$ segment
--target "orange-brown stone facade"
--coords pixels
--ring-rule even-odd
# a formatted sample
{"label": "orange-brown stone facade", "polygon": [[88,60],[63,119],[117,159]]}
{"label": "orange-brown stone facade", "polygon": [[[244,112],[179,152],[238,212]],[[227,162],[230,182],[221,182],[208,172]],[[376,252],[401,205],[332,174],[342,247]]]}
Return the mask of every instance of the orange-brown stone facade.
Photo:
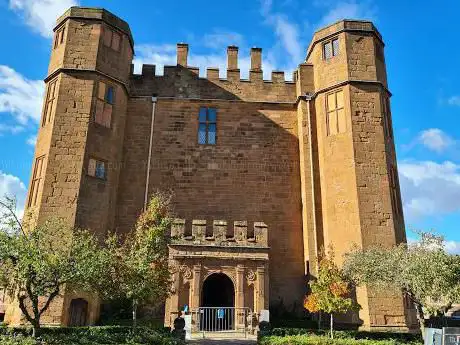
{"label": "orange-brown stone facade", "polygon": [[[57,20],[48,74],[42,125],[39,130],[27,207],[36,211],[38,221],[57,215],[64,217],[73,225],[90,229],[102,237],[109,231],[126,232],[131,230],[150,193],[155,190],[171,190],[174,194],[175,221],[170,256],[174,274],[172,294],[165,304],[165,323],[169,325],[180,308],[187,304],[192,311],[203,305],[203,284],[214,274],[227,275],[234,287],[234,307],[247,307],[253,314],[268,308],[300,312],[308,278],[315,277],[319,253],[324,246],[333,245],[339,265],[344,253],[355,244],[364,248],[377,244],[392,246],[405,241],[405,234],[398,179],[382,37],[371,22],[344,20],[317,31],[314,35],[304,61],[300,61],[291,81],[286,81],[283,72],[273,72],[271,80],[263,80],[261,48],[252,48],[249,80],[240,79],[237,47],[229,46],[227,77],[221,80],[217,68],[207,68],[206,77],[200,77],[198,69],[187,64],[188,44],[178,44],[177,66],[165,66],[163,75],[157,75],[154,65],[143,65],[141,75],[133,74],[132,63],[134,41],[127,23],[103,9],[73,7]],[[358,314],[345,317],[342,321],[368,327],[412,327],[411,312],[400,293],[385,293],[359,288],[356,296],[363,309]],[[79,301],[86,297],[67,291],[53,306],[46,322],[53,324],[70,324],[84,309]],[[87,323],[97,319],[98,301],[87,296]],[[7,321],[18,323],[21,318],[13,311],[7,312]]]}

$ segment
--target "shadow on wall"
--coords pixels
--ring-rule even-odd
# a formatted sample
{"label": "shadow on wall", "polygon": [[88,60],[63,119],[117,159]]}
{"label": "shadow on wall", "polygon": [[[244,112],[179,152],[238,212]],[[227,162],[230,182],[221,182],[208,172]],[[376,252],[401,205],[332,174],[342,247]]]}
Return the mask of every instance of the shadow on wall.
{"label": "shadow on wall", "polygon": [[[214,220],[223,219],[232,224],[235,220],[262,221],[268,225],[271,250],[271,291],[274,296],[294,296],[300,302],[303,294],[304,274],[298,139],[297,134],[297,112],[294,83],[232,80],[212,80],[201,78],[192,69],[176,66],[165,68],[165,76],[155,77],[151,69],[144,68],[144,75],[131,77],[131,96],[128,107],[117,201],[117,231],[125,232],[130,230],[143,207],[152,111],[151,94],[157,95],[153,136],[152,159],[150,169],[149,190],[171,190],[175,193],[174,208],[178,218]],[[216,145],[198,145],[199,107],[215,108],[217,113]],[[284,285],[283,280],[293,282]]]}

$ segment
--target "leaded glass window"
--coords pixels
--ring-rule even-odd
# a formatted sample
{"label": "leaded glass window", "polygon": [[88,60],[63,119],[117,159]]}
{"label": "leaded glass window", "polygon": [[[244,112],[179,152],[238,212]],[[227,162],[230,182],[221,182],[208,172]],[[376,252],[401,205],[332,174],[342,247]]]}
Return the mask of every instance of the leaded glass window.
{"label": "leaded glass window", "polygon": [[98,159],[91,158],[89,159],[88,170],[88,175],[101,179],[106,179],[106,162]]}
{"label": "leaded glass window", "polygon": [[207,144],[216,145],[216,124],[217,114],[215,108],[211,108],[201,107],[199,111],[199,117],[198,140],[198,144]]}
{"label": "leaded glass window", "polygon": [[323,44],[323,55],[325,60],[331,59],[333,57],[338,55],[339,51],[339,42],[338,38],[336,38]]}

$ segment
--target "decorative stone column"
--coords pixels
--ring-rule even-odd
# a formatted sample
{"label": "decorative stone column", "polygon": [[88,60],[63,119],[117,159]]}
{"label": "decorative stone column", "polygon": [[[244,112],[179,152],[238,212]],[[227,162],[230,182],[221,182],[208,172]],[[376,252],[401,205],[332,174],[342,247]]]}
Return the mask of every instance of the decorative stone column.
{"label": "decorative stone column", "polygon": [[244,265],[237,265],[236,270],[236,276],[235,299],[235,303],[236,311],[235,309],[236,321],[236,325],[238,329],[240,326],[244,326],[245,317],[245,313],[243,307],[245,306],[244,303]]}
{"label": "decorative stone column", "polygon": [[190,309],[195,310],[197,310],[200,306],[200,296],[201,274],[201,264],[198,264],[193,266],[193,276],[191,296],[191,302]]}
{"label": "decorative stone column", "polygon": [[165,310],[165,325],[168,326],[172,325],[173,320],[177,317],[178,313],[179,303],[179,290],[180,280],[179,263],[174,259],[170,264],[171,269],[173,273],[172,278],[173,282],[172,291],[166,301]]}
{"label": "decorative stone column", "polygon": [[266,308],[265,303],[265,268],[264,266],[261,266],[257,267],[257,300],[256,298],[257,312],[259,312]]}

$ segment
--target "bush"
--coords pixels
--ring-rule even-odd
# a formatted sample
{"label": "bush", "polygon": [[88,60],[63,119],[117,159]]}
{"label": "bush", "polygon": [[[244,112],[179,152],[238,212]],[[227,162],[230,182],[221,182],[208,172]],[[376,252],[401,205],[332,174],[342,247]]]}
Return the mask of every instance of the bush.
{"label": "bush", "polygon": [[[182,341],[172,337],[168,331],[163,328],[158,330],[142,327],[138,327],[134,334],[130,327],[114,326],[103,326],[101,327],[63,328],[42,328],[39,339],[43,345],[96,345],[101,344],[108,345],[115,344],[120,345],[124,344],[137,345],[147,344],[152,345],[181,345]],[[41,344],[31,337],[32,329],[23,327],[25,328],[0,328],[0,344],[5,345],[34,345]]]}
{"label": "bush", "polygon": [[[416,334],[399,332],[384,332],[352,331],[334,331],[334,337],[337,339],[368,340],[383,340],[396,341],[400,344],[407,343],[416,343],[421,341],[421,337],[420,334]],[[329,331],[327,330],[321,330],[301,328],[273,328],[270,333],[270,335],[278,337],[299,336],[326,336]]]}
{"label": "bush", "polygon": [[394,345],[403,344],[420,345],[423,343],[419,341],[402,342],[396,339],[377,340],[371,339],[338,338],[332,339],[325,336],[311,335],[292,335],[283,337],[277,336],[272,336],[264,337],[258,341],[260,345]]}

